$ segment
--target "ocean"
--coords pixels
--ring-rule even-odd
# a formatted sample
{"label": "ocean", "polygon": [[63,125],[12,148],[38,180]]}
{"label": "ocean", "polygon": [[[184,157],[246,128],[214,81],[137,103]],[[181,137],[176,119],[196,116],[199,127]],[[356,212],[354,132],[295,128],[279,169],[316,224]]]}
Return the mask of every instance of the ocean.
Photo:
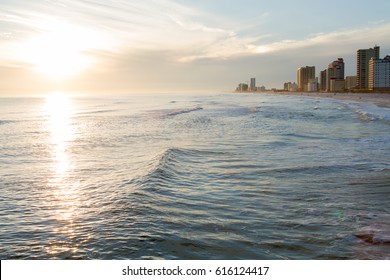
{"label": "ocean", "polygon": [[47,98],[0,98],[0,259],[312,259],[390,259],[390,109],[376,107],[372,104],[297,96],[216,93],[212,94],[174,94],[100,98],[78,98],[58,94]]}

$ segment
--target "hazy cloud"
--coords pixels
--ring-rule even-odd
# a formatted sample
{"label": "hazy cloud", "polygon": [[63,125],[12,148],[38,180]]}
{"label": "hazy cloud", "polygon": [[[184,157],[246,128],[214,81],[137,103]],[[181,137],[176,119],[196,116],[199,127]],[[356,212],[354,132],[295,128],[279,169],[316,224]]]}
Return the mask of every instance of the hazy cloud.
{"label": "hazy cloud", "polygon": [[[237,15],[219,13],[214,10],[207,10],[207,4],[195,6],[184,1],[160,0],[139,1],[113,0],[102,1],[98,0],[79,1],[73,0],[44,1],[26,0],[2,0],[0,11],[0,65],[9,78],[0,82],[1,89],[12,88],[13,75],[17,75],[20,79],[24,77],[40,90],[60,86],[69,90],[95,88],[105,89],[116,88],[140,90],[144,87],[153,90],[175,88],[215,88],[228,89],[251,76],[257,77],[267,86],[276,86],[286,80],[296,80],[296,68],[302,65],[316,65],[319,70],[339,56],[348,59],[347,71],[353,72],[354,59],[357,49],[371,47],[375,44],[380,45],[382,54],[390,51],[390,24],[388,20],[373,18],[369,21],[359,25],[341,26],[332,30],[324,29],[306,31],[306,29],[297,27],[293,15],[288,19],[280,18],[284,13],[268,4],[247,16],[248,7],[242,12],[237,8]],[[65,40],[74,58],[88,59],[92,65],[78,76],[58,83],[49,82],[45,83],[45,79],[32,71],[35,61],[31,59],[38,48],[31,50],[37,40],[44,40],[48,37],[58,38],[56,43],[48,41],[53,47]],[[61,56],[61,48],[56,52],[50,53],[52,57]]]}

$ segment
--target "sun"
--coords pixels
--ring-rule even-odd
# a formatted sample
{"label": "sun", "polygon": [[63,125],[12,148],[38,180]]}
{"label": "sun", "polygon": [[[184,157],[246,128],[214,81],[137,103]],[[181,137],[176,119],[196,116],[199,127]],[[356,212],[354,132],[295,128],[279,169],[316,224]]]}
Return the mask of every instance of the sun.
{"label": "sun", "polygon": [[88,50],[96,47],[99,43],[99,39],[94,32],[71,24],[53,19],[43,21],[39,24],[40,32],[23,43],[19,52],[21,60],[30,65],[35,70],[43,75],[47,78],[57,80],[65,79],[79,74],[91,66],[94,62],[93,56],[88,55]]}

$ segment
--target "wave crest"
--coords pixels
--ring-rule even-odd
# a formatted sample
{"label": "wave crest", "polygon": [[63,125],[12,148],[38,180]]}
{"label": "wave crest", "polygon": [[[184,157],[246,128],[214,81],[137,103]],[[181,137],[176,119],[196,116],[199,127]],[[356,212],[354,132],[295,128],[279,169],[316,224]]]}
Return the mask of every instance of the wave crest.
{"label": "wave crest", "polygon": [[154,110],[148,111],[148,114],[151,114],[158,117],[173,117],[179,115],[191,113],[197,111],[203,110],[203,107],[198,106],[196,107],[186,108],[168,109]]}

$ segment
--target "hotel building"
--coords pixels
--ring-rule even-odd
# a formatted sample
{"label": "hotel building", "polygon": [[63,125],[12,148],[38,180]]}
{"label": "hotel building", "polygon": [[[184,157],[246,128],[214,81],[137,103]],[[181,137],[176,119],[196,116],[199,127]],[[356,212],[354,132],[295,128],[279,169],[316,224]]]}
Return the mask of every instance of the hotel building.
{"label": "hotel building", "polygon": [[300,67],[297,71],[298,91],[307,91],[308,89],[308,84],[310,80],[315,79],[315,66],[308,66],[304,67]]}
{"label": "hotel building", "polygon": [[379,59],[380,49],[379,45],[374,47],[375,48],[365,49],[361,49],[357,50],[357,83],[356,88],[359,89],[368,89],[369,87],[369,62],[371,58],[378,59]]}
{"label": "hotel building", "polygon": [[345,65],[343,59],[344,58],[338,58],[338,60],[336,60],[329,64],[327,69],[326,72],[326,91],[331,92],[339,91],[343,91],[345,87],[344,73]]}
{"label": "hotel building", "polygon": [[326,91],[326,84],[327,86],[326,77],[326,69],[322,71],[320,71],[319,79],[320,77],[320,91]]}
{"label": "hotel building", "polygon": [[294,82],[288,82],[284,83],[284,91],[292,92],[296,92],[298,89],[298,85]]}
{"label": "hotel building", "polygon": [[389,55],[382,59],[377,59],[371,58],[369,62],[369,69],[368,86],[370,90],[390,90],[390,57]]}
{"label": "hotel building", "polygon": [[250,91],[256,91],[257,87],[256,89],[256,80],[255,78],[251,78],[250,81]]}
{"label": "hotel building", "polygon": [[350,90],[354,89],[356,88],[357,76],[347,76],[345,80],[345,89]]}

